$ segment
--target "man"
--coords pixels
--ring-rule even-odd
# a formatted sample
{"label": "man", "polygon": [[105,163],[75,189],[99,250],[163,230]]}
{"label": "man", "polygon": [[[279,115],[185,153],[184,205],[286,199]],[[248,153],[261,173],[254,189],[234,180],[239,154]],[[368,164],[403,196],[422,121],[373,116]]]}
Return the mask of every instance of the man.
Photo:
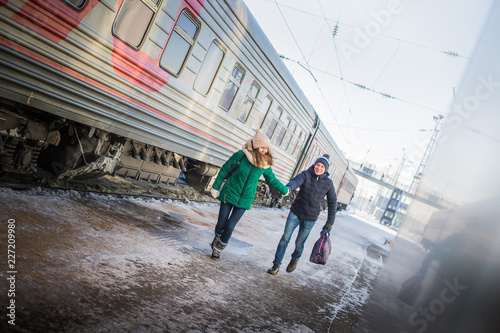
{"label": "man", "polygon": [[302,172],[292,179],[287,185],[291,191],[301,187],[291,207],[286,223],[284,231],[277,248],[272,268],[268,270],[269,274],[276,275],[282,263],[283,258],[289,242],[296,227],[299,226],[299,231],[295,243],[295,249],[291,256],[292,258],[286,270],[289,273],[295,270],[304,248],[304,245],[318,217],[321,210],[321,205],[326,195],[328,203],[328,217],[327,221],[323,227],[330,231],[334,222],[337,206],[337,198],[333,182],[329,177],[329,173],[327,171],[329,167],[329,155],[325,154],[316,160],[315,164]]}

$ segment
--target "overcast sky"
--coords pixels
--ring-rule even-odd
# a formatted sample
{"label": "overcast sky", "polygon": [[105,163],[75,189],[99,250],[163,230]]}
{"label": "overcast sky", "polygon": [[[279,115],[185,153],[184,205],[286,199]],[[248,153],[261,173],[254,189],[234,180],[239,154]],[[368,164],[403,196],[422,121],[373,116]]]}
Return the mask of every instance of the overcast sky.
{"label": "overcast sky", "polygon": [[246,4],[278,52],[289,59],[284,61],[347,157],[356,162],[372,163],[381,172],[395,173],[405,154],[407,160],[402,175],[410,181],[419,163],[436,124],[433,116],[446,115],[453,102],[455,92],[459,89],[462,76],[469,62],[491,5],[492,0],[439,0],[435,1],[385,0],[314,0],[310,1],[294,0],[244,0]]}

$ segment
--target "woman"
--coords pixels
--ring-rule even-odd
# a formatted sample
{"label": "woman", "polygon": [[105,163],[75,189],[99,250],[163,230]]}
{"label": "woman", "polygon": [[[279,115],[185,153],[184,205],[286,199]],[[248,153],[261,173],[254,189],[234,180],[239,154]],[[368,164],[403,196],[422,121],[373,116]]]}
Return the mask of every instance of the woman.
{"label": "woman", "polygon": [[[241,218],[245,211],[250,209],[256,195],[258,181],[262,174],[267,183],[272,186],[285,195],[288,194],[288,189],[277,179],[272,171],[273,159],[269,140],[265,134],[258,128],[253,139],[249,139],[243,146],[241,150],[232,155],[221,168],[211,190],[213,196],[221,201],[218,219],[215,229],[215,235],[212,245],[212,259],[219,260],[221,251],[225,248],[231,236],[236,225]],[[226,181],[220,192],[218,192],[224,180]]]}

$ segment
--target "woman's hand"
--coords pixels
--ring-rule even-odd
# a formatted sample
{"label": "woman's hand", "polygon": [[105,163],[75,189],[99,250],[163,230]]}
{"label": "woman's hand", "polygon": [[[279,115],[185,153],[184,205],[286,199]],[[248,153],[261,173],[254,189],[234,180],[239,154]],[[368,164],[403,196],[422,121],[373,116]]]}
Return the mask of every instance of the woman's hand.
{"label": "woman's hand", "polygon": [[210,192],[213,198],[217,199],[219,196],[219,191],[212,188],[211,187]]}
{"label": "woman's hand", "polygon": [[284,195],[284,196],[288,196],[291,192],[291,188],[287,186],[286,185],[287,191]]}

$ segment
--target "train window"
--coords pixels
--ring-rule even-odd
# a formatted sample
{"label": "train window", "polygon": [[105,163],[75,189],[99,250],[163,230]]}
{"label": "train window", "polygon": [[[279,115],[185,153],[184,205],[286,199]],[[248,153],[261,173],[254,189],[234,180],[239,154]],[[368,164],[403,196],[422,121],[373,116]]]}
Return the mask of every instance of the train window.
{"label": "train window", "polygon": [[320,155],[317,154],[318,148],[316,147],[311,147],[308,151],[305,160],[304,167],[309,168],[307,167],[311,166]]}
{"label": "train window", "polygon": [[221,64],[224,56],[224,52],[218,44],[214,40],[210,46],[205,57],[195,80],[194,85],[194,89],[203,94],[207,95],[214,81]]}
{"label": "train window", "polygon": [[283,112],[283,111],[280,106],[276,110],[276,111],[272,116],[272,118],[268,128],[266,132],[266,135],[269,137],[267,138],[272,138],[273,135],[276,128],[278,124],[278,120]]}
{"label": "train window", "polygon": [[293,126],[293,130],[289,132],[291,133],[291,134],[287,143],[286,144],[286,148],[283,149],[288,150],[290,149],[288,148],[290,148],[293,136],[295,136],[297,131],[297,124],[294,124]]}
{"label": "train window", "polygon": [[188,55],[194,44],[200,25],[187,11],[182,11],[165,47],[160,60],[160,67],[161,67],[174,76],[178,76],[187,59]]}
{"label": "train window", "polygon": [[292,154],[292,155],[296,155],[299,150],[300,145],[301,146],[303,138],[303,132],[301,131],[298,137],[297,143]]}
{"label": "train window", "polygon": [[88,0],[64,0],[62,1],[68,4],[68,5],[77,10],[81,10],[86,5],[87,1]]}
{"label": "train window", "polygon": [[227,111],[228,111],[240,86],[242,80],[245,73],[243,69],[242,70],[238,64],[236,64],[227,82],[223,92],[220,100],[219,105]]}
{"label": "train window", "polygon": [[113,33],[120,39],[137,50],[143,41],[147,31],[152,23],[154,16],[158,10],[158,4],[159,0],[124,0],[119,10],[113,26]]}
{"label": "train window", "polygon": [[314,164],[315,161],[318,157],[323,155],[324,154],[320,154],[320,150],[319,147],[316,146],[313,151],[312,155],[310,157],[310,163],[309,163],[310,165]]}
{"label": "train window", "polygon": [[279,146],[283,143],[283,140],[285,136],[289,125],[290,125],[291,119],[288,115],[283,115],[285,118],[283,125],[278,136],[276,140],[276,145]]}
{"label": "train window", "polygon": [[247,93],[247,95],[238,115],[238,119],[243,122],[246,122],[250,113],[250,111],[252,108],[255,102],[257,95],[258,94],[260,90],[260,86],[258,85],[254,82],[251,86]]}
{"label": "train window", "polygon": [[262,128],[264,124],[264,113],[265,115],[269,114],[271,105],[272,103],[272,99],[268,96],[267,95],[261,107],[261,111],[259,114],[259,118],[257,118],[255,119],[255,123],[259,125],[259,128]]}

